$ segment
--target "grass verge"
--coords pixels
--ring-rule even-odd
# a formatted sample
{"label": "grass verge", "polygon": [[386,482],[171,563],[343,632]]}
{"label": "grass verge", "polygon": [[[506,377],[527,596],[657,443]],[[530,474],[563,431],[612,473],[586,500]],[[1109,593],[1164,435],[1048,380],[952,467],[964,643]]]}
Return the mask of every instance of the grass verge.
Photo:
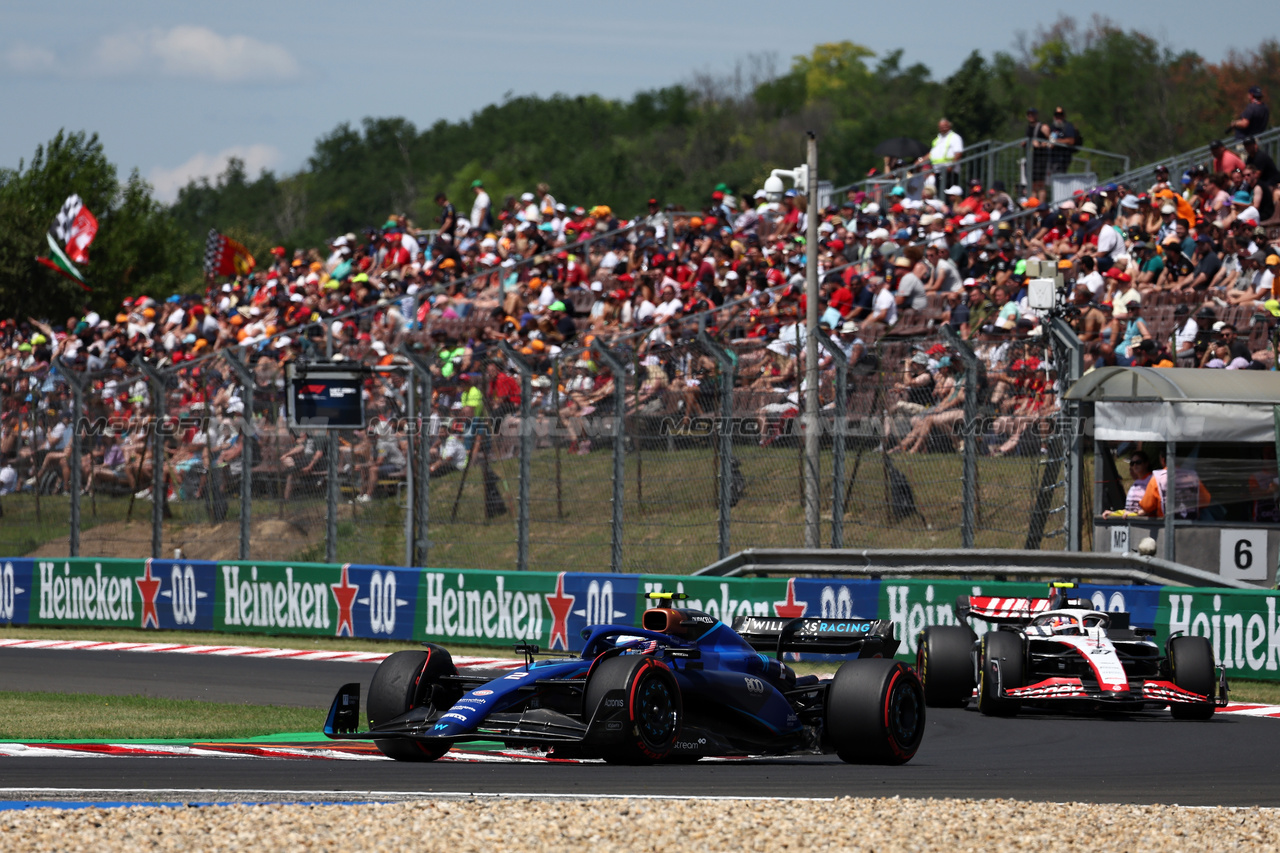
{"label": "grass verge", "polygon": [[324,723],[325,710],[176,700],[139,696],[106,696],[36,692],[0,692],[0,740],[77,739],[187,739],[242,738],[286,732],[319,731]]}

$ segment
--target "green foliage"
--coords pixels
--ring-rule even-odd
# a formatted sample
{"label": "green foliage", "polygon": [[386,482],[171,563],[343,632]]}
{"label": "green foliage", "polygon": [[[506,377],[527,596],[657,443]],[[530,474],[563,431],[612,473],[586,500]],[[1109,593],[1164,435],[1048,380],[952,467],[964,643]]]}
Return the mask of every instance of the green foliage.
{"label": "green foliage", "polygon": [[883,139],[903,135],[931,141],[939,117],[946,115],[967,142],[1021,137],[1025,107],[1038,106],[1045,121],[1060,104],[1093,148],[1126,153],[1137,164],[1203,144],[1219,134],[1244,104],[1244,90],[1256,83],[1280,97],[1280,43],[1273,39],[1213,66],[1192,52],[1177,53],[1141,31],[1126,31],[1099,17],[1083,26],[1064,16],[1011,52],[985,57],[974,51],[949,78],[937,81],[923,64],[904,65],[902,50],[878,52],[849,41],[818,44],[781,74],[753,72],[754,78],[694,76],[687,84],[640,92],[625,102],[594,96],[508,97],[458,122],[440,121],[422,130],[403,118],[372,118],[341,124],[318,140],[305,168],[294,175],[246,174],[243,162],[232,160],[222,175],[188,184],[166,214],[135,174],[121,185],[96,136],[61,134],[38,150],[29,167],[0,171],[0,315],[69,313],[83,302],[78,287],[35,263],[49,223],[68,193],[78,192],[103,225],[84,271],[97,290],[90,302],[105,309],[125,294],[200,286],[201,248],[211,226],[237,238],[260,259],[270,246],[310,247],[402,212],[424,227],[440,215],[433,197],[444,191],[465,216],[472,202],[471,181],[481,178],[495,205],[544,181],[560,201],[587,206],[607,202],[625,216],[641,211],[649,195],[687,207],[701,207],[713,186],[722,180],[741,192],[759,186],[771,168],[802,162],[805,130],[819,134],[820,173],[838,184],[852,182],[879,164],[870,152]]}
{"label": "green foliage", "polygon": [[[152,198],[150,188],[135,172],[121,185],[115,167],[107,160],[97,135],[59,132],[47,145],[38,147],[29,165],[20,163],[16,170],[0,169],[0,306],[0,317],[47,316],[55,319],[78,314],[86,302],[102,312],[114,309],[122,298],[144,292],[167,293],[177,288],[193,253],[192,242],[165,209]],[[79,286],[35,262],[36,255],[49,256],[45,233],[69,194],[77,193],[99,220],[99,235],[88,250],[90,262],[81,269],[94,291],[86,295]]]}

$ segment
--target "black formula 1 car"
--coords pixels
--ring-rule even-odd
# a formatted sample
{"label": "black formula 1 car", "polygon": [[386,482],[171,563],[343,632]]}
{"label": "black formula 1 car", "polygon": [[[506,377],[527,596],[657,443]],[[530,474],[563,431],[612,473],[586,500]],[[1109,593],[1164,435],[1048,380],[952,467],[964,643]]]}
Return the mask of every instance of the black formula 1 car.
{"label": "black formula 1 car", "polygon": [[[769,618],[739,617],[732,628],[702,611],[664,606],[646,610],[640,628],[603,624],[584,629],[585,645],[579,657],[535,660],[536,646],[516,646],[527,657],[524,667],[513,671],[458,670],[446,649],[429,643],[421,650],[396,652],[381,663],[371,682],[367,702],[368,730],[360,731],[360,684],[345,684],[333,701],[324,730],[330,738],[372,739],[385,755],[399,760],[430,761],[441,757],[456,743],[497,740],[511,747],[549,748],[559,757],[601,758],[617,763],[689,762],[708,757],[833,751],[846,762],[900,764],[912,759],[924,734],[925,706],[922,686],[911,668],[891,658],[899,645],[891,622],[867,619]],[[780,658],[790,651],[848,656],[831,678],[797,674]],[[683,593],[657,593],[649,596],[669,605]]]}
{"label": "black formula 1 car", "polygon": [[929,627],[918,637],[917,668],[929,707],[964,706],[976,690],[978,710],[987,715],[1014,715],[1024,704],[1064,709],[1125,712],[1169,708],[1176,719],[1206,720],[1228,702],[1225,669],[1217,666],[1207,637],[1176,635],[1169,638],[1162,650],[1152,639],[1155,630],[1131,627],[1128,612],[1097,612],[1090,601],[1066,597],[1074,583],[1054,582],[1046,599],[959,596],[956,607],[957,616],[978,618],[995,626],[980,638],[966,625]]}

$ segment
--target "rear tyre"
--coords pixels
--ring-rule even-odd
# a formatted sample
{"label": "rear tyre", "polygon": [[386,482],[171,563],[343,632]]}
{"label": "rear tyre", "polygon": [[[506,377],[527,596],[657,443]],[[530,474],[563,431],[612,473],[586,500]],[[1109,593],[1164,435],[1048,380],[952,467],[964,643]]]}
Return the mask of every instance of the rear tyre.
{"label": "rear tyre", "polygon": [[641,765],[667,760],[679,734],[683,715],[681,695],[674,677],[665,664],[650,656],[615,656],[599,663],[591,674],[584,701],[584,708],[593,714],[611,713],[616,709],[603,707],[607,695],[613,691],[622,691],[624,714],[624,730],[619,737],[600,750],[600,756],[610,763]]}
{"label": "rear tyre", "polygon": [[827,692],[825,730],[828,742],[842,760],[849,763],[898,765],[909,761],[915,754],[923,737],[925,722],[925,697],[919,678],[903,663],[889,659],[867,659],[847,660],[837,671]]}
{"label": "rear tyre", "polygon": [[[441,676],[457,674],[448,650],[432,644],[427,649],[396,652],[384,660],[375,672],[369,688],[367,711],[370,727],[377,726],[425,704],[453,704],[447,700],[451,692],[456,694],[439,683]],[[398,738],[394,739],[375,739],[375,745],[384,755],[399,761],[433,761],[444,755],[450,748],[448,743],[437,744]]]}
{"label": "rear tyre", "polygon": [[1209,640],[1199,636],[1180,636],[1172,639],[1169,644],[1169,661],[1173,683],[1183,689],[1208,697],[1209,701],[1204,703],[1171,703],[1170,710],[1173,717],[1180,720],[1209,720],[1215,712],[1214,697],[1214,656]]}
{"label": "rear tyre", "polygon": [[972,696],[974,687],[972,653],[976,636],[967,626],[933,626],[925,629],[918,644],[917,669],[923,688],[926,705],[930,707],[964,707]]}
{"label": "rear tyre", "polygon": [[[998,684],[1002,684],[1005,689],[1023,686],[1025,657],[1022,638],[1014,633],[1003,631],[991,631],[983,636],[980,651],[980,660],[978,692],[978,708],[981,713],[988,716],[1014,716],[1019,712],[1021,705],[1019,701],[998,697]],[[996,674],[998,667],[999,679]]]}

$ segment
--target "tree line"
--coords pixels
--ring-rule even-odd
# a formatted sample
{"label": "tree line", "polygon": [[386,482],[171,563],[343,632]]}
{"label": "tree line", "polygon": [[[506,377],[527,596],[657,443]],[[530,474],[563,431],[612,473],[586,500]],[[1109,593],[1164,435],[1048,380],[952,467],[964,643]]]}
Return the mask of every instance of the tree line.
{"label": "tree line", "polygon": [[[274,245],[313,246],[402,212],[425,228],[439,215],[433,197],[443,191],[465,210],[472,180],[481,179],[496,202],[546,181],[558,199],[574,204],[608,203],[624,214],[640,211],[649,196],[688,207],[701,206],[717,182],[745,191],[760,186],[771,168],[802,162],[804,130],[820,135],[820,173],[840,183],[853,182],[878,164],[871,150],[888,136],[912,136],[928,143],[944,114],[968,143],[1022,136],[1027,106],[1037,106],[1043,116],[1062,105],[1091,147],[1126,153],[1138,164],[1202,144],[1220,135],[1244,105],[1247,87],[1260,84],[1270,97],[1280,94],[1280,43],[1272,39],[1211,64],[1192,51],[1175,51],[1150,36],[1096,18],[1085,25],[1065,17],[988,59],[975,50],[950,77],[939,79],[922,63],[905,64],[900,50],[880,54],[850,41],[817,45],[779,72],[768,57],[748,57],[728,76],[696,75],[686,82],[614,100],[593,95],[507,98],[457,122],[440,121],[422,130],[404,118],[365,118],[356,126],[344,122],[318,140],[304,167],[294,174],[249,173],[234,160],[221,175],[188,183],[167,210],[156,203],[137,174],[120,184],[95,137],[60,134],[25,167],[0,173],[0,316],[13,316],[19,304],[66,312],[81,300],[74,286],[33,264],[44,230],[68,192],[77,190],[91,209],[117,217],[111,229],[105,219],[87,273],[99,289],[91,300],[103,302],[149,288],[199,287],[204,235],[211,226],[233,235],[258,255]],[[97,199],[72,179],[84,173],[101,188]],[[124,221],[132,234],[111,237]]]}

